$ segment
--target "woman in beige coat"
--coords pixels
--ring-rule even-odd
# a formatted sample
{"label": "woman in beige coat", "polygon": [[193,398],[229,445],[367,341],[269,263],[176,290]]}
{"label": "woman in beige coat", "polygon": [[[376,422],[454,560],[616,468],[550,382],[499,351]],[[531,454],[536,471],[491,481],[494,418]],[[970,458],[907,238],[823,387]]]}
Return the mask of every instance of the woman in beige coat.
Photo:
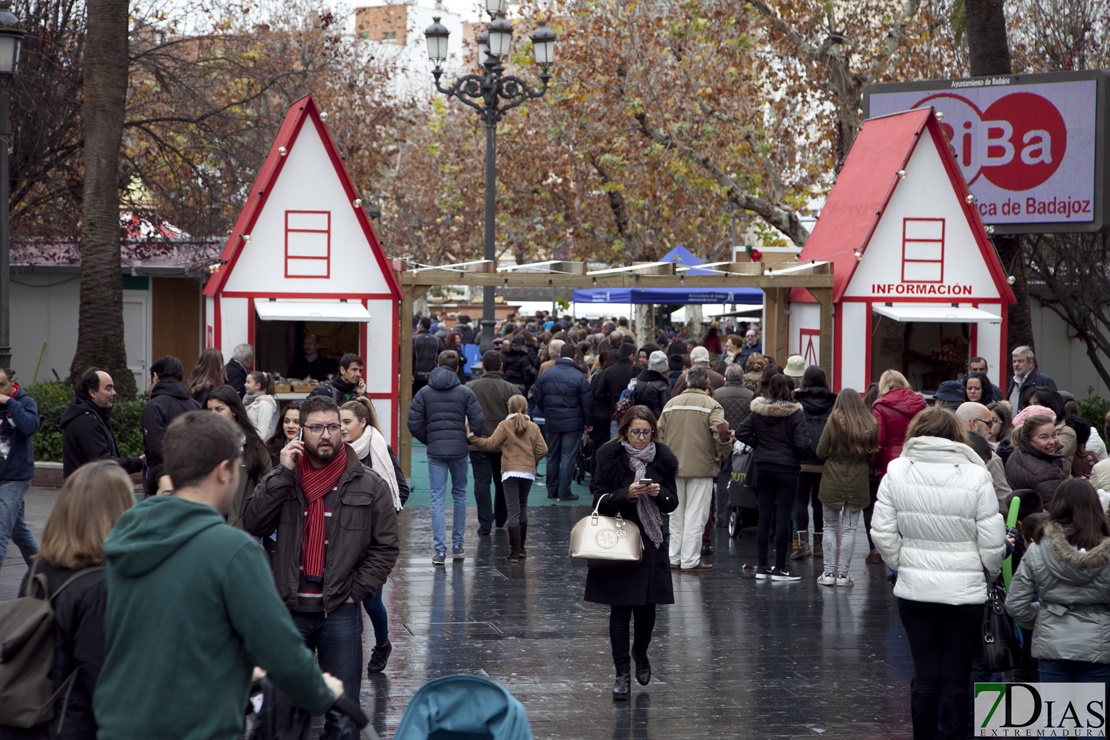
{"label": "woman in beige coat", "polygon": [[536,473],[536,464],[547,454],[547,446],[537,425],[526,415],[527,399],[520,394],[510,397],[507,404],[509,416],[499,424],[487,439],[471,435],[469,441],[476,448],[485,452],[500,450],[502,455],[501,468],[508,516],[506,526],[510,541],[510,553],[507,561],[513,564],[526,557],[525,544],[527,529],[527,498]]}

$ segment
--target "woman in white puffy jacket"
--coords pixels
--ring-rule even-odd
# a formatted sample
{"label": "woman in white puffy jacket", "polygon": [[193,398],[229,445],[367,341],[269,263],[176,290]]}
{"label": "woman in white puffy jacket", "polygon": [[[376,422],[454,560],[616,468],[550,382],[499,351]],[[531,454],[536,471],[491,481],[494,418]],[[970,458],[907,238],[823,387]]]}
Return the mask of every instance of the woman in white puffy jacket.
{"label": "woman in white puffy jacket", "polygon": [[991,475],[977,454],[967,445],[967,438],[954,414],[939,408],[929,408],[917,415],[909,426],[901,457],[891,462],[880,486],[870,532],[876,548],[888,566],[899,571],[894,593],[913,656],[915,676],[911,684],[911,711],[915,737],[964,738],[971,733],[970,673],[972,656],[977,649],[987,590],[987,573],[992,580],[998,576],[1005,550],[1005,527],[999,511]]}
{"label": "woman in white puffy jacket", "polygon": [[276,400],[275,385],[272,377],[268,372],[255,371],[249,373],[245,381],[246,396],[243,398],[249,420],[258,432],[261,438],[265,440],[270,438],[277,429],[278,405]]}

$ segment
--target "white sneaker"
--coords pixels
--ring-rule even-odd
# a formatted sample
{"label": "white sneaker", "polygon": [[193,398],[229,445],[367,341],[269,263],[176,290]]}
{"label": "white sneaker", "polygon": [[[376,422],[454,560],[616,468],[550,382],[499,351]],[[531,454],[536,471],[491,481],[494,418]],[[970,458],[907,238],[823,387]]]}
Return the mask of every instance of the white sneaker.
{"label": "white sneaker", "polygon": [[825,571],[821,576],[818,577],[817,582],[819,585],[828,586],[835,586],[837,580],[834,574]]}
{"label": "white sneaker", "polygon": [[835,581],[837,587],[844,587],[851,586],[854,582],[853,577],[849,574],[844,574],[836,576]]}

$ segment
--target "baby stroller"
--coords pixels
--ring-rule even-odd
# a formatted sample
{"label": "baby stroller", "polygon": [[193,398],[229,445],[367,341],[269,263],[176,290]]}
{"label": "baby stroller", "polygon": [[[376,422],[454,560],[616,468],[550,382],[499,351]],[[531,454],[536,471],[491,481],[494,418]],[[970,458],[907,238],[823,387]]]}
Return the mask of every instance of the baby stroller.
{"label": "baby stroller", "polygon": [[[247,740],[304,740],[309,737],[314,718],[308,711],[291,704],[268,678],[264,677],[252,684],[248,720],[248,729],[244,736]],[[378,740],[378,735],[369,725],[369,719],[357,703],[345,695],[334,704],[327,714],[332,720],[338,720],[342,717],[348,718],[346,722],[333,722],[333,731],[324,736],[324,740],[356,737],[361,730],[361,737],[367,740]]]}
{"label": "baby stroller", "polygon": [[580,445],[579,451],[575,461],[575,467],[572,479],[577,483],[582,484],[587,474],[592,474],[593,458],[595,447],[592,437],[588,432],[584,432]]}
{"label": "baby stroller", "polygon": [[729,511],[728,526],[729,537],[738,537],[741,529],[745,524],[751,525],[753,518],[757,518],[758,502],[754,486],[754,449],[740,442],[735,442],[732,453],[730,478],[728,484],[728,507]]}
{"label": "baby stroller", "polygon": [[394,740],[425,740],[433,737],[441,740],[487,738],[491,740],[533,740],[525,708],[515,697],[497,683],[479,676],[460,674],[433,679],[419,689],[409,704],[394,736]]}

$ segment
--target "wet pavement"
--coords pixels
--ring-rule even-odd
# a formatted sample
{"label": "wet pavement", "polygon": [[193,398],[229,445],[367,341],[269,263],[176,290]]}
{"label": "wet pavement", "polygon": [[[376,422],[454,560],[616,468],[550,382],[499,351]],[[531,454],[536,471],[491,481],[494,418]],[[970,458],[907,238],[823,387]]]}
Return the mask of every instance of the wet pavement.
{"label": "wet pavement", "polygon": [[[363,682],[362,701],[380,735],[391,737],[415,691],[431,678],[461,672],[477,673],[501,683],[525,705],[536,738],[889,738],[910,736],[908,698],[911,661],[883,566],[865,565],[866,538],[861,539],[852,570],[856,585],[838,590],[815,585],[821,562],[810,559],[794,564],[804,580],[794,583],[757,582],[742,566],[755,560],[754,529],[731,541],[725,529],[716,530],[715,571],[703,574],[673,574],[676,604],[661,608],[650,654],[654,676],[647,688],[633,682],[632,701],[616,703],[610,698],[613,674],[608,642],[608,607],[582,602],[585,570],[572,567],[566,555],[570,528],[588,509],[583,505],[549,505],[542,487],[532,493],[527,560],[515,566],[505,562],[509,540],[504,530],[477,537],[475,509],[469,508],[464,560],[433,567],[429,509],[407,507],[400,516],[403,552],[385,591],[394,649],[385,673]],[[16,548],[10,548],[0,573],[0,600],[13,597],[24,569]],[[26,507],[31,528],[40,533],[57,492],[33,488]],[[364,652],[368,655],[374,637],[366,619]]]}

